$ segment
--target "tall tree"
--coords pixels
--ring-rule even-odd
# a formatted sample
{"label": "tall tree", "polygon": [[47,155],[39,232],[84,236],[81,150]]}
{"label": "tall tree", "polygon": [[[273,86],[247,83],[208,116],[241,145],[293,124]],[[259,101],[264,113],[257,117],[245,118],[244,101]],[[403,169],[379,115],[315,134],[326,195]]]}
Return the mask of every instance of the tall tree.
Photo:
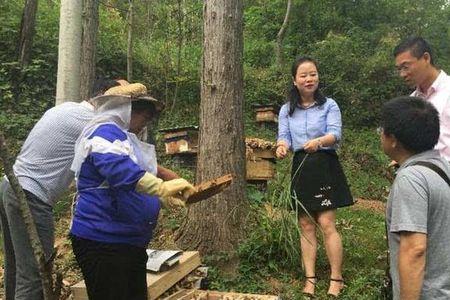
{"label": "tall tree", "polygon": [[287,2],[287,6],[284,20],[282,25],[277,35],[276,46],[276,62],[279,69],[282,71],[284,62],[283,61],[283,49],[282,45],[283,41],[285,35],[289,20],[291,9],[292,0],[288,0]]}
{"label": "tall tree", "polygon": [[133,60],[133,38],[132,40],[133,34],[133,1],[129,0],[129,6],[127,19],[128,29],[127,50],[127,79],[130,83],[132,81],[133,73],[133,64],[132,66]]}
{"label": "tall tree", "polygon": [[177,18],[176,16],[177,22],[177,45],[176,68],[176,80],[174,94],[170,111],[171,113],[176,104],[177,100],[180,79],[179,79],[181,71],[181,59],[183,43],[183,21],[184,17],[182,9],[182,5],[183,5],[181,0],[177,0]]}
{"label": "tall tree", "polygon": [[80,72],[81,76],[80,94],[81,100],[85,100],[89,99],[95,78],[96,53],[97,35],[99,24],[99,0],[84,0],[83,3],[82,36],[81,57],[81,68]]}
{"label": "tall tree", "polygon": [[200,202],[191,206],[188,211],[188,218],[180,229],[177,241],[182,248],[199,249],[202,253],[225,252],[233,251],[242,236],[243,219],[247,211],[247,203],[245,197],[245,154],[243,120],[243,8],[242,0],[231,0],[225,1],[211,0],[204,2],[203,12],[204,17],[203,52],[202,66],[199,149],[196,178],[198,182],[207,180],[229,173],[233,174],[234,180],[231,186],[222,193],[207,201]]}
{"label": "tall tree", "polygon": [[32,44],[35,33],[36,16],[38,5],[38,0],[26,0],[25,3],[21,23],[20,33],[20,37],[18,45],[18,60],[21,66],[25,66],[29,63],[31,55]]}
{"label": "tall tree", "polygon": [[80,59],[81,47],[82,25],[82,0],[61,0],[60,17],[60,26],[58,50],[58,67],[57,78],[56,101],[56,105],[68,101],[74,101],[78,102],[81,100],[80,95]]}

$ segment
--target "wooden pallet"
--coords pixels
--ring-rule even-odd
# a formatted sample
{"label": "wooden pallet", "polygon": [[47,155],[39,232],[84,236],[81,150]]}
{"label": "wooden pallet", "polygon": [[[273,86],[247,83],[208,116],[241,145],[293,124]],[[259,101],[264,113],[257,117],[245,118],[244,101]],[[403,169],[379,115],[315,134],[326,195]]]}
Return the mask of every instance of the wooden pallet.
{"label": "wooden pallet", "polygon": [[[183,253],[178,264],[169,270],[159,273],[154,274],[152,273],[147,273],[147,281],[148,299],[151,300],[157,299],[158,297],[199,266],[200,266],[201,262],[200,256],[198,251],[189,251]],[[84,282],[83,280],[71,287],[73,298],[73,300],[88,300],[87,291]]]}
{"label": "wooden pallet", "polygon": [[267,295],[247,294],[230,292],[208,291],[204,291],[192,289],[190,290],[181,290],[174,294],[162,300],[280,300],[279,296]]}

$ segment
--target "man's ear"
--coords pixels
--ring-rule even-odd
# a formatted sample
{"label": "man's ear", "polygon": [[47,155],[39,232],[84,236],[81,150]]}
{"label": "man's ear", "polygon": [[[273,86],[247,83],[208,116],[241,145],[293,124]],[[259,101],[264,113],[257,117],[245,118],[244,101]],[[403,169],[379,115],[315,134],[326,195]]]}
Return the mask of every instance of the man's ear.
{"label": "man's ear", "polygon": [[396,136],[392,136],[391,143],[392,148],[396,148],[394,149],[398,148],[399,142],[398,144],[398,140],[394,137]]}
{"label": "man's ear", "polygon": [[422,57],[427,63],[431,63],[431,57],[429,53],[427,52],[425,52]]}
{"label": "man's ear", "polygon": [[401,143],[394,135],[390,135],[390,140],[388,141],[392,144],[391,145],[392,148],[397,150],[404,149],[403,145]]}
{"label": "man's ear", "polygon": [[399,144],[398,140],[397,139],[393,134],[389,134],[383,133],[385,141],[393,148],[398,148]]}

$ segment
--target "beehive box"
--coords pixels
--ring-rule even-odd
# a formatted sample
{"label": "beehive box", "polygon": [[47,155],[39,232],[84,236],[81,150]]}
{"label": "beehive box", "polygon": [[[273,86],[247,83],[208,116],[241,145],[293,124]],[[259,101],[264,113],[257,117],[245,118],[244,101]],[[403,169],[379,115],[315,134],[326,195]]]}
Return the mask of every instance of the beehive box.
{"label": "beehive box", "polygon": [[165,300],[280,300],[279,296],[267,295],[248,294],[229,292],[207,291],[195,290],[182,290],[164,299]]}
{"label": "beehive box", "polygon": [[246,179],[250,181],[265,181],[274,178],[275,174],[275,143],[271,142],[261,139],[249,137],[245,139],[246,147],[246,168],[247,170]]}
{"label": "beehive box", "polygon": [[166,150],[166,154],[170,155],[181,154],[193,154],[195,155],[198,151],[198,126],[188,126],[186,127],[180,127],[163,129],[159,130],[163,135]]}
{"label": "beehive box", "polygon": [[271,104],[267,105],[263,105],[257,104],[259,105],[253,105],[254,111],[255,109],[256,118],[256,122],[261,123],[277,123],[278,121],[278,117],[279,109],[280,109],[279,105]]}

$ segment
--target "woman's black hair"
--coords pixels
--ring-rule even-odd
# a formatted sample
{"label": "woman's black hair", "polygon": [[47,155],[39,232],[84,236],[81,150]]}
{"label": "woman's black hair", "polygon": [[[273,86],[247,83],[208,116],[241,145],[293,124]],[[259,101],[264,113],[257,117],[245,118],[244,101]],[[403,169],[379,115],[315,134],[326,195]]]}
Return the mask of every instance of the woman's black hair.
{"label": "woman's black hair", "polygon": [[[292,83],[291,89],[289,91],[287,98],[290,107],[289,114],[291,117],[301,99],[301,96],[296,86]],[[296,59],[293,64],[291,69],[292,77],[295,79],[298,67],[305,62],[309,62],[313,63],[318,70],[318,65],[316,61],[312,58],[305,56],[303,56]],[[318,87],[314,93],[314,99],[318,105],[322,105],[326,102],[326,98]]]}

